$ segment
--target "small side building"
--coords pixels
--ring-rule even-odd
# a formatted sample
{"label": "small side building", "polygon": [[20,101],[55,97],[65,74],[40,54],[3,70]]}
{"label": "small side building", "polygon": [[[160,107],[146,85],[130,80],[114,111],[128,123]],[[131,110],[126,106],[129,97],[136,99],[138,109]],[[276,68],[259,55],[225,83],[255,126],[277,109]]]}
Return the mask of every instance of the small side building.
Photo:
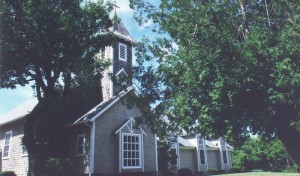
{"label": "small side building", "polygon": [[203,172],[205,173],[211,170],[217,170],[228,171],[232,166],[231,154],[234,148],[228,144],[224,138],[216,139],[206,139],[197,134],[196,135],[182,136],[173,137],[171,141],[172,143],[170,150],[173,152],[170,152],[178,157],[173,157],[178,160],[170,162],[170,167],[174,169],[174,170],[178,170],[182,168],[187,168],[191,170],[195,173]]}

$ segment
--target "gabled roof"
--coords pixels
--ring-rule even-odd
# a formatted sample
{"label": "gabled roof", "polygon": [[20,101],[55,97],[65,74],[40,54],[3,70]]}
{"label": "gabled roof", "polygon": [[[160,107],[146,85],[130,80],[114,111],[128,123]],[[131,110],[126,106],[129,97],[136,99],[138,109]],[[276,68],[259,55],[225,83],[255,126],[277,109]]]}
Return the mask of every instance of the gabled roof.
{"label": "gabled roof", "polygon": [[113,25],[113,29],[112,29],[114,34],[119,37],[125,40],[126,41],[128,41],[134,45],[138,44],[137,43],[131,36],[127,29],[126,28],[123,24],[122,22],[118,22],[120,23],[116,23]]}
{"label": "gabled roof", "polygon": [[[212,145],[212,147],[216,147],[219,148],[220,146],[220,141],[217,139],[211,139],[207,141],[211,144],[209,145]],[[226,142],[226,146],[229,150],[233,150],[234,148]]]}
{"label": "gabled roof", "polygon": [[[197,140],[195,135],[189,135],[187,136],[178,136],[178,143],[182,145],[181,146],[186,148],[188,147],[190,148],[195,147],[193,148],[197,147]],[[207,149],[210,150],[219,150],[220,148],[220,143],[219,139],[211,139],[209,140],[205,139],[205,144]],[[228,150],[232,150],[235,149],[226,142],[226,146]]]}
{"label": "gabled roof", "polygon": [[0,117],[0,126],[10,123],[25,117],[25,116],[31,112],[38,103],[38,100],[35,98],[33,98],[18,106]]}
{"label": "gabled roof", "polygon": [[[133,117],[130,117],[121,127],[116,130],[115,134],[118,134],[123,128],[127,127],[128,130],[132,133],[134,133],[134,125],[135,121]],[[144,131],[140,126],[138,126],[140,131],[141,131],[143,135],[147,136],[147,135]]]}
{"label": "gabled roof", "polygon": [[177,140],[178,138],[178,143],[184,146],[189,147],[196,147],[196,146],[187,140],[179,136],[178,136]]}
{"label": "gabled roof", "polygon": [[94,121],[94,120],[100,116],[105,112],[117,102],[123,97],[128,94],[128,93],[133,91],[136,94],[134,91],[134,88],[130,86],[121,92],[119,94],[104,102],[102,102],[93,108],[85,114],[78,119],[73,123],[67,126],[77,125],[78,124],[90,122]]}

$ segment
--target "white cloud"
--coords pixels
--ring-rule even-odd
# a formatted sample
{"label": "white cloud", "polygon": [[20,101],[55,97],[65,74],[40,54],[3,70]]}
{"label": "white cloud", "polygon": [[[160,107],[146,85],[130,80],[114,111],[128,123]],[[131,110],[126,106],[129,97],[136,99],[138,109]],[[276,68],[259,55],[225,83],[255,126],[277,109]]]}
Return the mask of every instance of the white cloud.
{"label": "white cloud", "polygon": [[129,7],[129,0],[117,0],[116,3],[119,8],[115,9],[117,10],[117,14],[119,15],[124,14],[129,15],[133,14],[133,10]]}

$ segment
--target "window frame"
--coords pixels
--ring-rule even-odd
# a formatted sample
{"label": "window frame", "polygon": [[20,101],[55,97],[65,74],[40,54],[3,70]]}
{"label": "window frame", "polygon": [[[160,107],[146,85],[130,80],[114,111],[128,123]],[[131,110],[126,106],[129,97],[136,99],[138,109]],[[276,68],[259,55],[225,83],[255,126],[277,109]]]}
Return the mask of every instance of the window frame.
{"label": "window frame", "polygon": [[[78,136],[77,134],[76,143],[76,156],[83,156],[84,155],[86,151],[85,152],[86,139],[85,134],[79,134]],[[82,137],[83,139],[83,141],[81,145],[79,145],[79,140],[78,139]],[[78,147],[82,147],[82,153],[77,153],[79,152]]]}
{"label": "window frame", "polygon": [[227,150],[223,150],[222,153],[223,151],[223,162],[224,164],[228,164],[228,161]]}
{"label": "window frame", "polygon": [[24,156],[22,157],[27,156],[28,156],[28,152],[26,147],[23,143],[22,145],[22,155],[20,156]]}
{"label": "window frame", "polygon": [[[123,43],[120,42],[119,45],[119,53],[118,51],[119,56],[119,60],[126,62],[127,62],[127,45]],[[124,58],[122,57],[121,56],[121,47],[124,47]]]}
{"label": "window frame", "polygon": [[[123,67],[121,70],[116,73],[116,79],[117,83],[121,85],[122,86],[126,86],[128,82],[127,77],[128,79],[128,75],[124,69]],[[124,77],[120,77],[123,75],[121,75],[123,72]]]}
{"label": "window frame", "polygon": [[[205,150],[206,150],[205,145],[206,145],[205,143],[205,139],[203,138],[199,138],[198,142],[199,148],[199,160],[200,160],[199,164],[201,165],[205,165],[207,164]],[[204,163],[202,162],[203,160],[204,162]]]}
{"label": "window frame", "polygon": [[[121,152],[121,163],[122,169],[141,169],[142,167],[142,135],[140,134],[122,133],[122,137]],[[132,136],[138,137],[138,143],[139,149],[137,150],[128,150],[130,149],[125,150],[124,147],[124,137],[127,136],[134,137]],[[129,157],[125,158],[124,156],[124,152],[126,151],[127,152],[139,152],[139,154],[138,158]],[[139,160],[139,165],[131,166],[125,166],[125,160],[129,161],[130,160]],[[135,143],[125,142],[130,145],[137,144]]]}
{"label": "window frame", "polygon": [[199,155],[200,161],[200,165],[206,165],[205,154],[205,153],[204,149],[200,149],[199,152],[200,157]]}
{"label": "window frame", "polygon": [[[12,135],[12,131],[7,131],[5,134],[4,138],[3,149],[2,159],[8,159],[10,156],[11,147]],[[9,138],[9,144],[6,144],[7,139],[6,136],[7,135],[9,134],[10,135]],[[8,148],[7,156],[4,156],[5,152],[5,147],[9,147]]]}
{"label": "window frame", "polygon": [[[179,152],[178,137],[176,136],[173,135],[175,134],[171,134],[171,137],[170,135],[169,140],[171,144],[169,151],[170,157],[171,155],[171,160],[169,160],[169,166],[172,167],[178,167],[179,165]],[[177,158],[174,160],[172,160],[174,156],[175,157]],[[176,163],[176,164],[173,163],[177,162]]]}
{"label": "window frame", "polygon": [[220,142],[220,146],[222,158],[222,162],[224,166],[225,165],[229,164],[229,159],[227,146],[227,142],[223,139],[221,139]]}

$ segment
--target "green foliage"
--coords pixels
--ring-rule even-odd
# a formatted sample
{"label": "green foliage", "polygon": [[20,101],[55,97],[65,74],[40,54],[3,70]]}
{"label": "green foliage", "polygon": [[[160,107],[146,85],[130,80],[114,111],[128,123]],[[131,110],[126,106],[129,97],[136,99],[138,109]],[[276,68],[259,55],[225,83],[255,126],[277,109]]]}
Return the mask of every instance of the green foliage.
{"label": "green foliage", "polygon": [[71,163],[70,159],[64,159],[52,158],[48,158],[47,162],[46,162],[44,174],[46,176],[65,176],[72,175],[72,168],[73,164]]}
{"label": "green foliage", "polygon": [[179,169],[177,175],[180,176],[193,176],[194,175],[192,171],[190,169],[186,168],[181,168],[183,169]]}
{"label": "green foliage", "polygon": [[4,172],[0,172],[0,176],[16,176],[16,174],[12,171],[2,171]]}
{"label": "green foliage", "polygon": [[224,171],[216,169],[208,169],[207,174],[210,175],[216,175],[224,173]]}
{"label": "green foliage", "polygon": [[274,171],[281,172],[291,167],[297,166],[293,162],[293,161],[290,157],[281,141],[276,139],[270,140],[265,140],[259,137],[257,138],[250,138],[241,148],[233,150],[232,158],[234,167],[242,168],[243,171],[263,170],[264,171]]}
{"label": "green foliage", "polygon": [[18,85],[25,85],[33,81],[33,87],[36,88],[36,93],[39,98],[55,95],[64,91],[66,94],[72,87],[85,81],[92,80],[102,72],[108,65],[107,61],[97,60],[96,55],[104,47],[112,44],[112,36],[108,31],[113,24],[109,17],[109,13],[112,7],[102,1],[94,2],[89,2],[82,0],[71,0],[13,1],[5,0],[0,2],[0,14],[1,18],[0,47],[1,54],[0,61],[0,88],[14,88]]}
{"label": "green foliage", "polygon": [[68,146],[66,140],[67,131],[65,126],[79,117],[89,109],[101,101],[100,88],[99,82],[102,72],[111,64],[106,60],[98,59],[96,54],[102,49],[113,44],[114,38],[109,30],[112,25],[112,21],[109,16],[112,6],[102,0],[95,2],[80,0],[46,0],[36,1],[32,0],[24,1],[19,0],[15,1],[3,0],[0,5],[0,88],[14,88],[18,85],[32,84],[35,94],[40,102],[26,119],[23,141],[29,153],[29,175],[43,175],[44,167],[48,157],[57,158],[65,157]]}
{"label": "green foliage", "polygon": [[296,165],[298,164],[292,163],[292,165],[286,168],[283,172],[288,173],[299,173],[300,171],[300,166]]}
{"label": "green foliage", "polygon": [[300,7],[300,2],[294,0],[272,1],[200,1],[196,0],[184,1],[163,0],[155,5],[150,4],[145,0],[131,0],[131,7],[135,9],[136,17],[140,23],[150,20],[154,22],[154,30],[166,37],[153,40],[145,39],[136,47],[138,65],[135,69],[135,77],[140,83],[141,102],[149,106],[146,118],[153,123],[157,124],[156,128],[163,134],[167,131],[176,131],[180,128],[190,133],[200,133],[207,137],[224,136],[236,146],[240,146],[248,138],[250,133],[262,135],[266,138],[270,138],[275,134],[284,144],[295,161],[300,165],[300,140],[294,140],[300,138],[299,124],[300,104],[299,98],[300,92],[300,61],[299,57],[300,23],[299,17]]}
{"label": "green foliage", "polygon": [[75,88],[77,89],[72,89],[68,95],[64,97],[60,96],[44,99],[38,103],[31,113],[26,117],[26,121],[24,129],[25,134],[23,138],[23,142],[27,147],[30,163],[32,167],[31,172],[36,173],[43,172],[45,164],[48,158],[62,158],[67,157],[69,149],[70,139],[70,127],[65,126],[73,122],[97,104],[101,100],[99,91],[100,89],[95,80],[96,85],[82,86]]}

